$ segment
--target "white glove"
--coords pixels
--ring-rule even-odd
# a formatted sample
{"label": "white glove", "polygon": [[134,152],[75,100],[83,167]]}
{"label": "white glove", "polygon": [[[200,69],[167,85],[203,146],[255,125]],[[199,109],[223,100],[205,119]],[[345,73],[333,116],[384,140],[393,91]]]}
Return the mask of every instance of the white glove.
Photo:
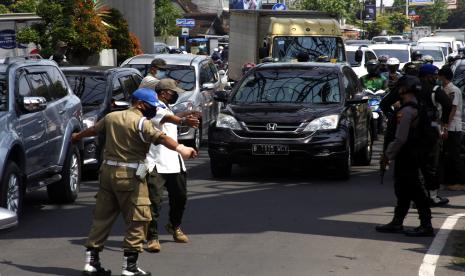
{"label": "white glove", "polygon": [[176,152],[178,152],[183,158],[184,159],[194,158],[197,157],[197,153],[195,149],[190,147],[187,147],[181,144],[179,144],[176,148]]}

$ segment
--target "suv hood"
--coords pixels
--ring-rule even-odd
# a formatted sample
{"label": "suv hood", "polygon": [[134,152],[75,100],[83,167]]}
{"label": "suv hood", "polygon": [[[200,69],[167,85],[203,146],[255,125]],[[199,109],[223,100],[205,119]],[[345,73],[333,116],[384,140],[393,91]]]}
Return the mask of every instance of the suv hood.
{"label": "suv hood", "polygon": [[237,120],[245,122],[262,122],[266,123],[270,122],[281,123],[300,123],[307,122],[320,117],[328,115],[339,114],[342,112],[343,107],[339,104],[317,105],[311,105],[279,104],[253,104],[249,105],[228,105],[226,109],[228,113],[234,116]]}

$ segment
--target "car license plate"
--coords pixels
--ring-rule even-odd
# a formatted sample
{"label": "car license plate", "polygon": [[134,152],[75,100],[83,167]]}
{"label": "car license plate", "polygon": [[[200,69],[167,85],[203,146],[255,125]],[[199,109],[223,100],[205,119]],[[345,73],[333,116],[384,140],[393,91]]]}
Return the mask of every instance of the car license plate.
{"label": "car license plate", "polygon": [[288,145],[267,144],[253,144],[252,147],[252,154],[255,155],[288,155],[289,153],[289,149]]}

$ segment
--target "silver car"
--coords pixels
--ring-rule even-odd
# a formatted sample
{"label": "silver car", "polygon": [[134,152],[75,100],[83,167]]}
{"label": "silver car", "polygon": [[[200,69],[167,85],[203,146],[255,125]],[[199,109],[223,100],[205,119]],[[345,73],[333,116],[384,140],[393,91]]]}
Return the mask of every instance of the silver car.
{"label": "silver car", "polygon": [[151,62],[155,57],[160,58],[165,60],[167,64],[166,77],[175,79],[180,87],[188,92],[179,95],[179,100],[171,107],[175,113],[192,110],[202,112],[201,126],[197,129],[186,127],[180,127],[178,133],[178,139],[182,142],[194,147],[198,149],[204,139],[208,139],[208,129],[210,124],[215,121],[219,111],[219,103],[214,100],[213,96],[220,87],[221,83],[217,68],[211,59],[207,56],[184,54],[176,54],[150,55],[146,54],[130,58],[122,63],[121,67],[129,67],[139,69],[143,75],[146,75]]}

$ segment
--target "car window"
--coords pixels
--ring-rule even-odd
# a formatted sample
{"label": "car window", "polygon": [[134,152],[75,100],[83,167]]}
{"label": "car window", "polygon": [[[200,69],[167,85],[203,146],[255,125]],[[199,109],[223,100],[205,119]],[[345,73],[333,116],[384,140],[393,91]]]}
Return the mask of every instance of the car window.
{"label": "car window", "polygon": [[112,93],[112,100],[118,100],[116,101],[125,100],[126,97],[125,96],[124,91],[120,82],[118,78],[114,78],[113,82]]}
{"label": "car window", "polygon": [[50,96],[47,83],[45,79],[47,77],[46,73],[41,72],[39,73],[35,73],[27,74],[26,77],[28,80],[31,86],[32,91],[32,95],[35,96],[43,97],[48,101],[52,101],[52,99]]}
{"label": "car window", "polygon": [[129,64],[124,66],[125,67],[127,67],[136,69],[144,76],[146,76],[148,73],[149,65],[141,64]]}
{"label": "car window", "polygon": [[352,99],[354,96],[356,92],[356,84],[353,79],[353,75],[351,73],[350,75],[350,71],[348,68],[344,68],[343,71],[343,78],[344,82],[345,94],[347,99]]}
{"label": "car window", "polygon": [[139,86],[142,80],[142,77],[141,76],[137,74],[133,74],[132,76],[134,83],[135,81],[136,87],[140,87]]}
{"label": "car window", "polygon": [[175,65],[168,65],[166,69],[166,76],[173,79],[177,81],[179,87],[183,89],[183,90],[190,91],[194,90],[196,86],[196,80],[195,69],[193,66]]}
{"label": "car window", "polygon": [[127,76],[123,76],[119,77],[119,80],[123,88],[125,96],[126,95],[131,95],[138,87],[131,76],[132,75],[125,75]]}
{"label": "car window", "polygon": [[365,51],[365,61],[368,61],[374,59],[376,60],[377,59],[376,55],[375,55],[370,51]]}
{"label": "car window", "polygon": [[218,80],[218,72],[217,68],[213,63],[209,63],[209,66],[213,77],[213,81],[215,84]]}
{"label": "car window", "polygon": [[276,69],[258,70],[248,75],[242,82],[233,97],[232,102],[236,104],[259,103],[278,103],[301,104],[325,104],[340,103],[341,99],[341,95],[339,87],[339,79],[337,73],[331,70],[317,70],[289,69]]}
{"label": "car window", "polygon": [[211,77],[211,73],[210,70],[207,65],[202,65],[200,68],[200,85],[204,85],[202,84],[210,82]]}
{"label": "car window", "polygon": [[81,100],[83,106],[99,105],[104,103],[106,95],[106,80],[103,76],[93,75],[87,75],[74,73],[70,72],[71,73],[65,73],[68,81],[73,91]]}
{"label": "car window", "polygon": [[405,49],[406,50],[396,49],[373,49],[377,56],[385,55],[390,57],[394,57],[398,58],[401,63],[405,63],[409,61],[409,59],[410,55],[409,50]]}
{"label": "car window", "polygon": [[62,98],[68,95],[68,92],[63,78],[61,74],[56,67],[49,66],[47,69],[48,77],[49,77],[51,82],[50,91],[51,96],[54,100]]}
{"label": "car window", "polygon": [[5,78],[5,75],[0,75],[0,111],[4,111],[8,110],[8,91]]}
{"label": "car window", "polygon": [[32,91],[26,78],[26,74],[24,73],[25,74],[21,74],[17,83],[18,94],[23,97],[26,97],[33,96]]}

